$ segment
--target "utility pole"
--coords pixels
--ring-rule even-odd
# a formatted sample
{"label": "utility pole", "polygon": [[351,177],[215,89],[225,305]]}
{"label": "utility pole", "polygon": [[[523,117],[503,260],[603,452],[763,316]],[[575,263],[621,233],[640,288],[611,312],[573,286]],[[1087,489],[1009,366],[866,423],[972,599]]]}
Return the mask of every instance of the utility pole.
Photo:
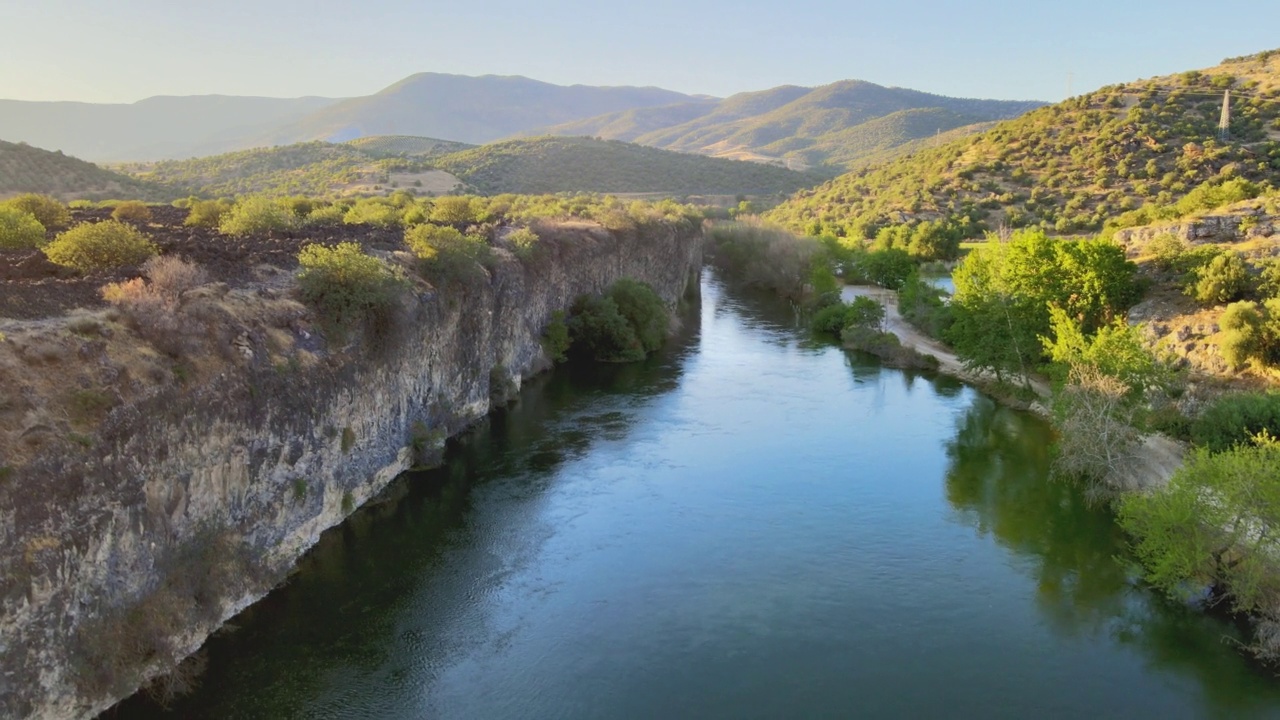
{"label": "utility pole", "polygon": [[1230,136],[1230,90],[1225,90],[1219,126],[1219,139],[1223,141],[1229,140]]}

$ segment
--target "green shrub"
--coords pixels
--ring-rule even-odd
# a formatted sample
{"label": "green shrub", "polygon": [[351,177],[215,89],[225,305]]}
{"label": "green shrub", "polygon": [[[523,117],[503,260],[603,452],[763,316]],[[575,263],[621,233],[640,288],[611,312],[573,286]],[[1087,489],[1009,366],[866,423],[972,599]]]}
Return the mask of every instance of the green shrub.
{"label": "green shrub", "polygon": [[1250,289],[1250,278],[1247,265],[1239,253],[1227,252],[1218,255],[1196,272],[1196,282],[1189,293],[1199,302],[1208,305],[1222,304],[1238,299]]}
{"label": "green shrub", "polygon": [[565,320],[565,314],[561,311],[555,311],[544,330],[542,337],[542,345],[548,357],[554,362],[561,362],[565,361],[572,342],[568,325]]}
{"label": "green shrub", "polygon": [[606,362],[634,362],[644,358],[645,351],[636,333],[613,299],[608,297],[588,297],[579,299],[574,305],[569,326],[574,348],[599,361]]}
{"label": "green shrub", "polygon": [[629,279],[617,281],[602,297],[582,297],[575,302],[568,325],[571,345],[575,351],[604,362],[631,362],[643,359],[647,354],[661,347],[666,337],[669,319],[665,305],[648,284]]}
{"label": "green shrub", "polygon": [[401,209],[380,200],[370,199],[362,199],[349,209],[342,219],[345,224],[359,224],[387,228],[401,226]]}
{"label": "green shrub", "polygon": [[252,196],[239,201],[222,218],[219,224],[219,230],[222,234],[240,236],[277,231],[285,231],[293,228],[296,224],[296,218],[291,210],[276,199],[259,196]]}
{"label": "green shrub", "polygon": [[846,325],[846,319],[848,306],[843,303],[838,303],[823,307],[815,313],[811,321],[811,329],[816,332],[839,335]]}
{"label": "green shrub", "polygon": [[512,246],[517,256],[523,258],[527,258],[533,255],[539,241],[539,237],[536,232],[526,226],[510,231],[505,238]]}
{"label": "green shrub", "polygon": [[608,291],[609,298],[613,300],[622,316],[626,318],[646,354],[661,347],[666,338],[669,321],[667,310],[664,302],[648,284],[633,279],[625,278],[614,283]]}
{"label": "green shrub", "polygon": [[1174,270],[1178,265],[1178,261],[1189,248],[1187,242],[1171,233],[1164,233],[1151,240],[1148,244],[1146,250],[1152,257],[1153,261],[1161,270],[1168,271]]}
{"label": "green shrub", "polygon": [[188,214],[184,222],[186,226],[216,229],[220,226],[222,219],[230,210],[233,205],[222,200],[195,200],[191,202]]}
{"label": "green shrub", "polygon": [[1220,317],[1219,323],[1222,330],[1222,339],[1219,345],[1220,356],[1234,369],[1238,369],[1243,366],[1251,359],[1261,354],[1263,345],[1264,318],[1257,303],[1243,301],[1230,304]]}
{"label": "green shrub", "polygon": [[1223,451],[1240,444],[1249,442],[1252,438],[1265,430],[1273,435],[1280,435],[1280,393],[1238,393],[1221,396],[1205,409],[1192,425],[1192,437],[1195,443],[1215,452]]}
{"label": "green shrub", "polygon": [[405,284],[401,274],[381,260],[364,253],[358,244],[347,242],[331,247],[315,244],[304,246],[297,257],[302,269],[298,279],[300,292],[304,301],[317,308],[323,318],[331,327],[344,328],[358,321],[379,321],[388,319]]}
{"label": "green shrub", "polygon": [[24,194],[8,200],[5,204],[9,206],[33,215],[47,230],[57,230],[66,228],[72,223],[69,208],[51,196],[36,194]]}
{"label": "green shrub", "polygon": [[478,218],[476,203],[473,203],[471,198],[464,196],[446,196],[434,200],[429,213],[429,218],[431,222],[449,225],[463,225],[476,222]]}
{"label": "green shrub", "polygon": [[33,215],[14,207],[0,205],[0,249],[25,249],[39,247],[45,243],[45,228]]}
{"label": "green shrub", "polygon": [[99,223],[82,224],[61,233],[51,242],[44,247],[43,251],[51,262],[84,271],[111,269],[138,265],[159,251],[146,235],[131,225],[114,220]]}
{"label": "green shrub", "polygon": [[130,200],[118,204],[112,212],[111,217],[116,220],[137,224],[149,223],[152,218],[152,213],[150,209],[146,204],[139,201]]}
{"label": "green shrub", "polygon": [[404,226],[409,227],[422,224],[428,222],[428,214],[424,208],[415,205],[404,209],[402,214],[401,221]]}
{"label": "green shrub", "polygon": [[317,201],[311,198],[303,196],[293,196],[280,199],[280,204],[291,212],[297,221],[301,221],[308,217],[317,205]]}
{"label": "green shrub", "polygon": [[839,335],[847,328],[854,327],[879,328],[885,318],[885,308],[881,303],[870,297],[858,296],[849,304],[840,303],[826,307],[816,313],[811,325],[815,331]]}
{"label": "green shrub", "polygon": [[332,226],[342,224],[347,211],[343,207],[336,205],[327,205],[312,209],[310,213],[306,216],[304,223],[308,226]]}
{"label": "green shrub", "polygon": [[491,248],[481,237],[463,234],[455,228],[427,223],[408,228],[405,233],[405,244],[421,261],[421,272],[442,281],[454,281],[480,278],[482,267],[491,260]]}

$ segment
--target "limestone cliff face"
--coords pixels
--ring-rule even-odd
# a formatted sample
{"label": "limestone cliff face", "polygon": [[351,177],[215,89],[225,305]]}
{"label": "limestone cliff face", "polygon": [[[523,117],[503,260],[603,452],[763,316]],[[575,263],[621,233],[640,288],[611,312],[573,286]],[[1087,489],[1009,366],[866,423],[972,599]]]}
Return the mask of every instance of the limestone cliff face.
{"label": "limestone cliff face", "polygon": [[1192,244],[1221,243],[1233,243],[1259,238],[1271,237],[1280,230],[1280,217],[1269,215],[1257,209],[1246,209],[1235,213],[1213,214],[1170,223],[1162,223],[1118,230],[1115,234],[1116,241],[1135,253],[1157,237],[1168,234]]}
{"label": "limestone cliff face", "polygon": [[175,389],[113,410],[80,457],[41,457],[0,481],[0,717],[90,717],[132,691],[153,672],[196,649],[226,619],[260,597],[316,540],[411,465],[416,450],[428,449],[489,411],[493,387],[509,388],[549,365],[539,340],[551,314],[625,276],[645,281],[673,305],[696,282],[702,259],[702,234],[694,227],[655,224],[634,232],[613,233],[584,224],[548,246],[543,256],[524,264],[506,255],[491,271],[488,282],[413,296],[398,329],[381,350],[327,354],[306,370],[264,366],[251,361],[260,338],[239,342],[249,361],[199,387]]}

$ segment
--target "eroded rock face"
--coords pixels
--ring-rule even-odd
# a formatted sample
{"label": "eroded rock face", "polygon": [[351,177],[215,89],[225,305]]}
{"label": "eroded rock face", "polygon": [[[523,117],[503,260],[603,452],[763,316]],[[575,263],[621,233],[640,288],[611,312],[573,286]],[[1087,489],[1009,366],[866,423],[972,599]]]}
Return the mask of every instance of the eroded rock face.
{"label": "eroded rock face", "polygon": [[1113,237],[1132,254],[1137,254],[1151,241],[1163,235],[1172,235],[1192,245],[1202,244],[1233,243],[1258,238],[1271,238],[1280,228],[1280,218],[1260,212],[1242,211],[1238,213],[1204,216],[1171,223],[1164,223],[1118,230]]}
{"label": "eroded rock face", "polygon": [[[178,388],[114,409],[79,457],[41,457],[0,480],[0,717],[91,717],[133,690],[160,666],[195,650],[226,619],[260,597],[320,537],[411,465],[415,456],[489,412],[494,377],[507,389],[549,366],[539,339],[552,313],[625,277],[643,280],[672,305],[696,282],[702,259],[702,237],[698,228],[665,226],[618,234],[583,225],[547,247],[545,255],[525,265],[506,255],[491,271],[488,282],[421,294],[408,301],[407,317],[380,348],[326,356],[306,370],[272,367],[255,358],[266,355],[252,336],[235,339],[242,364],[198,387]],[[104,667],[120,657],[136,661],[136,667]]]}

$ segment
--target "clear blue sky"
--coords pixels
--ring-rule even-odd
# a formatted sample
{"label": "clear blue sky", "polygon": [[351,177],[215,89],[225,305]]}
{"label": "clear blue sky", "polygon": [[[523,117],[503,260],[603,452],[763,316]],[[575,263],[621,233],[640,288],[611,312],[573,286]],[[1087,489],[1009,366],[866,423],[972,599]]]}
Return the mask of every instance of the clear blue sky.
{"label": "clear blue sky", "polygon": [[785,84],[812,85],[852,78],[958,96],[1056,100],[1066,95],[1068,72],[1078,93],[1107,84],[1213,65],[1222,59],[1280,46],[1280,3],[1273,0],[821,0],[638,0],[607,2],[576,0],[342,0],[226,0],[217,3],[176,0],[0,0],[7,34],[0,46],[0,98],[128,102],[152,95],[206,94],[351,96],[370,94],[414,72],[519,74],[559,84],[654,85],[685,92],[721,95]]}

